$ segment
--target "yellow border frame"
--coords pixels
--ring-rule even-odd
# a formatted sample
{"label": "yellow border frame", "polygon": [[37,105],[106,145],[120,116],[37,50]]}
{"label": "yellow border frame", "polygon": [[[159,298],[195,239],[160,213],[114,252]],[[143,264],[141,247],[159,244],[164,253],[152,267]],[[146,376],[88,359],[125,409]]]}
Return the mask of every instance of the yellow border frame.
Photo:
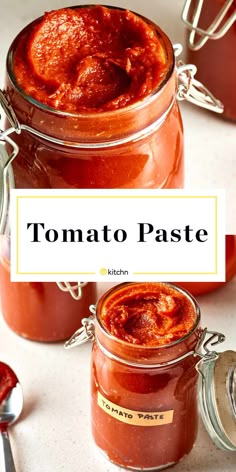
{"label": "yellow border frame", "polygon": [[157,196],[152,195],[148,196],[149,195],[132,195],[93,195],[95,196],[89,195],[82,196],[68,195],[61,196],[57,195],[33,195],[31,196],[17,196],[16,199],[16,273],[19,275],[96,275],[98,272],[20,272],[19,269],[19,199],[29,199],[27,198],[36,199],[42,198],[45,199],[53,199],[57,198],[70,199],[79,199],[83,198],[92,199],[103,199],[108,198],[115,199],[119,198],[126,199],[149,199],[153,198],[164,199],[162,198],[171,199],[175,198],[180,199],[185,198],[194,199],[198,198],[203,199],[215,199],[215,242],[216,240],[215,249],[215,272],[133,272],[133,275],[201,275],[213,275],[218,273],[218,250],[217,252],[218,244],[218,196],[205,196],[199,195],[201,196],[193,195],[195,196],[179,195],[174,196],[168,195],[155,195]]}

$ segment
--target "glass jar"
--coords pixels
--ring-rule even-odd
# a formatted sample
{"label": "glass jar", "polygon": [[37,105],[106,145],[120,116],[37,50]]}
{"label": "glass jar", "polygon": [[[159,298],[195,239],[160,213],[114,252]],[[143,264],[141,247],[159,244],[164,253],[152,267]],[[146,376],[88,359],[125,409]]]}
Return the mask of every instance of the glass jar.
{"label": "glass jar", "polygon": [[191,292],[194,296],[203,294],[211,292],[218,289],[222,287],[233,278],[236,274],[236,235],[226,235],[225,238],[226,262],[225,260],[226,266],[226,278],[225,282],[176,282],[177,285]]}
{"label": "glass jar", "polygon": [[[6,85],[4,92],[0,91],[0,103],[7,117],[5,131],[0,132],[0,140],[5,143],[8,156],[4,158],[4,182],[10,163],[13,167],[15,186],[19,188],[176,188],[183,186],[183,135],[182,122],[177,99],[186,99],[222,113],[222,106],[206,89],[197,82],[196,88],[194,79],[195,67],[175,63],[175,57],[180,51],[179,47],[173,48],[170,41],[162,30],[143,17],[148,26],[152,25],[153,30],[160,40],[166,58],[167,70],[161,85],[145,98],[123,108],[105,112],[74,113],[62,111],[44,105],[25,93],[19,85],[14,72],[14,59],[18,45],[26,34],[41,21],[37,19],[20,32],[11,45],[7,57]],[[37,285],[31,284],[31,295],[28,295],[29,286],[24,285],[24,296],[20,297],[18,303],[22,304],[25,296],[28,301],[43,294],[47,300],[40,310],[49,305],[55,306],[56,293],[50,298],[46,289],[47,285],[43,284],[44,290]],[[12,286],[7,276],[6,263],[2,272],[4,276],[4,312],[11,297]],[[5,195],[7,190],[2,188],[2,208],[6,208]],[[177,88],[177,77],[179,84]]]}
{"label": "glass jar", "polygon": [[[169,39],[161,29],[147,19],[138,15],[148,26],[152,26],[163,47],[166,63],[166,70],[164,78],[158,87],[142,100],[138,100],[131,105],[110,111],[75,113],[64,112],[44,105],[22,91],[14,72],[14,56],[19,42],[37,23],[40,19],[35,20],[19,33],[11,45],[7,57],[6,87],[0,98],[0,102],[4,108],[12,128],[7,133],[14,133],[14,139],[18,147],[17,158],[13,162],[16,188],[183,188],[183,133],[181,116],[176,98],[191,100],[191,95],[195,96],[195,103],[205,107],[209,107],[220,113],[222,112],[222,105],[202,86],[199,95],[199,83],[194,87],[195,67],[181,65],[176,68],[175,57],[180,51],[178,46],[173,48]],[[179,87],[177,90],[177,77],[179,82]],[[73,8],[85,8],[82,6]]]}
{"label": "glass jar", "polygon": [[224,112],[222,116],[236,121],[236,87],[235,89],[236,77],[235,52],[236,48],[236,4],[235,0],[203,0],[187,0],[183,10],[182,19],[189,30],[188,37],[188,47],[187,60],[193,63],[197,66],[197,78],[205,84],[222,102],[224,106]]}
{"label": "glass jar", "polygon": [[4,166],[7,160],[7,156],[1,144],[0,146],[0,183],[4,189],[4,198],[0,199],[0,303],[1,311],[4,319],[9,327],[19,335],[32,340],[39,341],[49,342],[64,340],[71,336],[78,327],[85,312],[89,315],[89,306],[96,298],[96,283],[89,283],[79,282],[60,284],[44,282],[10,282],[10,231],[8,215],[9,205],[9,194],[10,188],[14,187],[14,176],[11,166],[7,166],[7,172],[4,172],[4,179],[1,170]]}
{"label": "glass jar", "polygon": [[[91,363],[91,387],[92,429],[94,441],[99,449],[109,460],[122,467],[138,470],[158,470],[174,465],[190,452],[195,442],[198,428],[198,372],[203,372],[199,381],[199,391],[203,390],[202,407],[207,417],[205,405],[205,387],[203,369],[210,364],[212,372],[218,355],[208,350],[208,343],[216,344],[224,340],[224,336],[218,333],[208,332],[200,328],[200,311],[196,302],[189,293],[171,284],[162,284],[181,293],[190,303],[195,314],[195,322],[189,332],[176,341],[159,346],[151,346],[129,343],[109,333],[101,322],[102,314],[106,312],[107,301],[114,306],[116,298],[124,290],[132,290],[138,286],[141,294],[145,284],[127,283],[117,285],[105,293],[98,302],[97,307],[90,307],[95,316],[82,321],[83,327],[66,343],[65,347],[71,347],[82,343],[89,339],[94,339]],[[221,441],[222,448],[236,450],[236,441],[227,439],[228,443]],[[236,368],[231,356],[230,365]],[[211,427],[212,438],[216,434]],[[210,381],[208,377],[207,387],[208,391]],[[236,361],[236,352],[233,357]]]}
{"label": "glass jar", "polygon": [[[176,77],[174,53],[169,39],[156,25],[155,28],[163,43],[168,67],[165,78],[160,87],[145,99],[127,107],[108,112],[67,113],[43,105],[24,93],[18,84],[14,72],[14,55],[20,40],[39,21],[36,20],[20,32],[10,47],[7,58],[7,72],[5,92],[21,126],[22,132],[14,137],[19,149],[18,156],[13,165],[16,183],[16,187],[61,188],[178,188],[183,186],[183,134],[181,117],[176,98]],[[27,129],[23,129],[25,124]]]}

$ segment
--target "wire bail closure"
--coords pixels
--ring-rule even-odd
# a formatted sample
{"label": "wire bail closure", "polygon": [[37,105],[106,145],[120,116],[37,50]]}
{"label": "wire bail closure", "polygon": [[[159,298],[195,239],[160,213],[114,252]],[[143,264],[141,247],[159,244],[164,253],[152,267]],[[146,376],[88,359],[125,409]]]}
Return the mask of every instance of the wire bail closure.
{"label": "wire bail closure", "polygon": [[[219,344],[225,341],[225,335],[221,333],[214,331],[208,331],[206,327],[201,333],[199,340],[194,350],[190,351],[176,359],[171,360],[164,363],[148,367],[157,367],[165,365],[170,365],[180,361],[192,355],[195,357],[200,357],[200,359],[196,365],[196,368],[199,373],[201,373],[198,369],[198,365],[202,363],[207,361],[216,359],[218,357],[218,353],[209,349],[209,346],[214,346]],[[96,309],[96,305],[92,305],[88,308],[92,314],[89,318],[83,318],[81,322],[82,326],[73,334],[69,340],[65,342],[64,347],[65,349],[69,349],[74,347],[79,346],[90,340],[91,341],[95,341],[95,327]],[[113,355],[111,357],[115,358],[121,361],[122,360],[117,357]],[[99,348],[102,348],[101,344]]]}
{"label": "wire bail closure", "polygon": [[177,66],[178,87],[177,92],[177,99],[180,101],[185,100],[193,104],[209,110],[220,114],[224,112],[224,107],[220,100],[216,99],[212,93],[200,82],[194,78],[197,71],[197,67],[192,64],[185,64],[181,61],[178,61]]}
{"label": "wire bail closure", "polygon": [[[201,376],[204,382],[205,376],[203,368],[204,364],[213,362],[217,360],[219,356],[219,353],[213,350],[209,350],[208,345],[213,346],[217,345],[225,341],[225,335],[221,333],[212,331],[208,331],[207,327],[203,332],[200,339],[195,351],[196,355],[200,356],[200,360],[196,364],[195,368],[200,376]],[[208,334],[210,337],[207,338]]]}
{"label": "wire bail closure", "polygon": [[[81,322],[82,326],[82,327],[77,330],[71,337],[68,341],[65,342],[64,347],[65,349],[69,349],[83,344],[90,340],[90,341],[94,341],[95,339],[94,317],[93,315],[87,318],[83,318]],[[90,306],[90,310],[91,312],[91,308]]]}
{"label": "wire bail closure", "polygon": [[218,357],[218,353],[216,351],[210,350],[208,346],[214,346],[219,344],[225,341],[225,335],[221,333],[214,331],[209,331],[206,327],[202,332],[198,343],[195,349],[195,356],[197,356],[201,357],[200,363],[202,360],[206,361],[217,358]]}
{"label": "wire bail closure", "polygon": [[[200,17],[201,16],[204,0],[195,0],[196,5],[193,13],[190,19],[190,9],[192,5],[192,0],[186,0],[182,13],[182,19],[185,24],[190,31],[189,38],[188,42],[190,49],[196,51],[203,47],[209,39],[217,40],[223,37],[227,32],[236,20],[236,8],[232,13],[227,20],[225,20],[226,15],[230,8],[233,4],[235,0],[226,0],[216,17],[206,30],[198,26]],[[200,39],[196,40],[196,32],[200,37]]]}
{"label": "wire bail closure", "polygon": [[[0,129],[0,153],[1,161],[0,161],[2,168],[0,168],[0,180],[1,184],[0,193],[0,234],[4,233],[3,232],[5,217],[9,197],[8,192],[7,183],[9,175],[10,174],[9,169],[13,161],[19,152],[19,148],[13,139],[9,138],[11,134],[16,132],[18,134],[21,132],[19,123],[14,112],[14,111],[1,89],[0,90],[0,104],[10,123],[11,127],[4,131]],[[10,147],[11,150],[9,154],[6,153],[3,147],[3,143],[7,143]]]}
{"label": "wire bail closure", "polygon": [[82,298],[82,288],[87,285],[88,282],[77,282],[73,283],[69,282],[56,282],[60,290],[64,292],[69,292],[73,299],[78,301],[79,300]]}

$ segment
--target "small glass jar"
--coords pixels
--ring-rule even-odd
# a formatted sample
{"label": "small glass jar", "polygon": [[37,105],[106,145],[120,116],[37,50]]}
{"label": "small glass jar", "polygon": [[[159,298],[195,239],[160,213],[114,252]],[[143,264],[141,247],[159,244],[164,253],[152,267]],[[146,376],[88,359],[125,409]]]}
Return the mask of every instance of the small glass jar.
{"label": "small glass jar", "polygon": [[112,289],[99,300],[96,311],[97,321],[95,328],[96,341],[93,346],[92,361],[92,429],[95,442],[99,449],[113,462],[123,467],[143,470],[158,469],[173,465],[190,452],[196,439],[198,422],[197,399],[197,373],[195,367],[198,358],[185,355],[195,349],[200,337],[199,321],[200,313],[197,305],[193,302],[196,313],[196,322],[194,328],[185,338],[164,347],[151,347],[128,344],[111,336],[105,332],[99,320],[106,299],[115,295],[121,286]]}
{"label": "small glass jar", "polygon": [[235,61],[236,39],[236,4],[235,0],[203,0],[186,0],[182,16],[183,21],[189,30],[188,37],[188,45],[187,60],[191,62],[197,66],[197,73],[196,77],[206,85],[222,102],[224,106],[224,111],[222,116],[232,120],[236,120],[236,68]]}
{"label": "small glass jar", "polygon": [[[195,442],[198,428],[198,388],[203,391],[202,398],[202,409],[207,417],[205,405],[205,386],[203,369],[210,365],[212,372],[218,355],[207,348],[208,342],[214,345],[224,340],[224,336],[218,333],[208,332],[200,328],[200,311],[196,302],[189,293],[171,284],[161,284],[178,291],[188,299],[195,314],[195,322],[190,331],[176,341],[160,346],[148,346],[128,343],[108,333],[101,322],[102,313],[107,302],[114,304],[121,291],[132,291],[134,286],[137,294],[137,285],[140,293],[148,284],[126,283],[117,285],[105,293],[91,310],[95,316],[82,321],[83,327],[64,346],[68,348],[82,343],[89,339],[94,339],[91,363],[91,386],[92,430],[95,443],[104,456],[119,466],[136,470],[158,470],[174,465],[190,452]],[[223,449],[236,450],[236,441],[228,439],[220,441]],[[210,381],[207,374],[207,389],[209,390]],[[236,367],[231,355],[230,365]],[[203,374],[198,382],[198,372]],[[211,431],[213,438],[215,434],[212,426]],[[236,361],[236,352],[233,357]],[[213,400],[209,406],[212,408]]]}
{"label": "small glass jar", "polygon": [[14,188],[14,177],[11,165],[6,167],[7,172],[2,173],[1,171],[7,160],[7,155],[0,144],[0,183],[3,186],[4,194],[0,194],[0,306],[3,317],[9,327],[17,334],[31,340],[48,342],[52,342],[64,340],[71,336],[78,327],[85,313],[89,314],[89,306],[96,298],[96,283],[86,283],[82,282],[64,283],[59,284],[46,282],[10,282],[10,231],[8,214],[9,208],[9,198],[10,188]]}

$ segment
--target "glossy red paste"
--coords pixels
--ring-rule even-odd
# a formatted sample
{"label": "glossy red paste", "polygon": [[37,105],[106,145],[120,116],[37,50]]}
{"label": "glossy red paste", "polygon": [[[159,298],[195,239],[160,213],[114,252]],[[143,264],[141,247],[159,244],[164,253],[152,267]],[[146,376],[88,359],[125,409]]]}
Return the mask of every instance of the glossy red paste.
{"label": "glossy red paste", "polygon": [[107,298],[103,305],[100,321],[106,330],[111,334],[129,343],[151,346],[155,346],[168,344],[181,338],[187,334],[192,328],[196,321],[196,316],[194,308],[191,302],[185,295],[168,285],[162,284],[143,283],[140,289],[140,284],[136,284],[125,286]]}
{"label": "glossy red paste", "polygon": [[45,105],[61,110],[73,112],[104,111],[119,109],[143,99],[159,87],[166,75],[167,67],[167,60],[163,45],[155,29],[140,17],[129,11],[103,7],[98,5],[72,9],[67,8],[46,13],[20,40],[14,56],[14,70],[18,83],[24,92]]}
{"label": "glossy red paste", "polygon": [[[49,141],[24,130],[14,138],[19,148],[19,153],[13,164],[16,188],[178,188],[183,186],[183,133],[181,117],[176,97],[176,78],[173,49],[170,40],[160,28],[149,20],[125,10],[95,6],[54,11],[28,25],[14,40],[8,52],[6,91],[19,122],[49,136]],[[83,48],[75,39],[83,29],[86,40]],[[78,86],[79,72],[82,77],[88,73],[88,80]],[[69,20],[59,26],[61,16]],[[97,64],[103,60],[104,70]],[[54,139],[62,141],[60,145],[55,143]],[[62,50],[58,45],[59,34]],[[81,62],[88,64],[82,68]],[[61,91],[66,87],[67,93]],[[51,50],[53,57],[50,61]]]}
{"label": "glossy red paste", "polygon": [[11,390],[11,389],[15,387],[18,381],[17,377],[9,366],[2,362],[0,362],[0,405],[7,396]]}

